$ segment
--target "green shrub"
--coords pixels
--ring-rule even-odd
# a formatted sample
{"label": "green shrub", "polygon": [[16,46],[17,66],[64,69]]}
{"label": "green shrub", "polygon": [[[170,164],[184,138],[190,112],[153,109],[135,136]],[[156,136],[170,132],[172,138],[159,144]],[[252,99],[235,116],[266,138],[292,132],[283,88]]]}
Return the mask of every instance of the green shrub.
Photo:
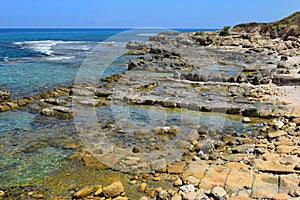
{"label": "green shrub", "polygon": [[220,31],[219,35],[222,36],[230,36],[231,35],[230,32],[230,26],[224,26],[222,30]]}

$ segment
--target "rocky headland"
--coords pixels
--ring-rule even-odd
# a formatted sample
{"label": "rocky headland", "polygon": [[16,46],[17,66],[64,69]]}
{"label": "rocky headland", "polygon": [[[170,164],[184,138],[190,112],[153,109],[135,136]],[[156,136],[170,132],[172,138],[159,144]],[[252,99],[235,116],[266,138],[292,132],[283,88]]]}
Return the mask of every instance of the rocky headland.
{"label": "rocky headland", "polygon": [[[275,199],[296,199],[300,197],[299,177],[300,169],[300,105],[298,101],[300,78],[300,39],[299,34],[300,14],[298,12],[282,20],[271,23],[254,23],[237,25],[224,36],[219,31],[186,33],[166,32],[150,37],[149,41],[130,41],[127,45],[129,55],[139,55],[128,62],[128,72],[111,76],[101,80],[99,85],[84,83],[70,88],[58,89],[33,97],[11,100],[9,91],[0,91],[0,111],[20,108],[30,104],[32,109],[46,116],[71,117],[77,113],[70,108],[71,102],[85,106],[99,107],[115,104],[159,106],[171,109],[182,109],[200,112],[210,112],[239,116],[244,124],[260,119],[267,121],[263,125],[255,126],[256,134],[242,133],[229,131],[225,133],[199,125],[190,124],[186,136],[176,148],[181,149],[184,155],[181,160],[170,162],[164,159],[154,160],[146,171],[135,171],[128,181],[137,192],[130,199],[192,200],[199,199]],[[73,193],[71,197],[59,197],[55,199],[127,199],[125,183],[117,181],[105,187],[95,184],[84,187]],[[148,167],[139,155],[144,151],[164,149],[164,142],[154,144],[153,149],[138,146],[128,150],[120,157],[126,148],[108,155],[115,164],[121,163],[129,169],[137,166]],[[69,158],[87,166],[101,170],[110,167],[97,161],[97,153],[78,146],[78,152]],[[153,138],[171,139],[179,135],[181,127],[173,126],[135,130],[147,140],[147,135],[154,135]],[[102,128],[108,133],[127,134],[116,124],[108,124]],[[1,189],[0,194],[4,197],[10,193]],[[38,198],[44,198],[42,194]]]}

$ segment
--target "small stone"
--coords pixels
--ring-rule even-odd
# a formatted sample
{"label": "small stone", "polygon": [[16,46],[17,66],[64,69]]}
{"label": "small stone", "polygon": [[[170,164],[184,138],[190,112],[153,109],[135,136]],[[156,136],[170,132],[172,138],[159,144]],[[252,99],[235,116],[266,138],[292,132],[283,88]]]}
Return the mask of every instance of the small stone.
{"label": "small stone", "polygon": [[148,200],[148,198],[144,196],[139,199],[140,200]]}
{"label": "small stone", "polygon": [[103,191],[103,187],[104,186],[100,185],[99,186],[98,185],[95,193],[93,193],[97,196],[100,195]]}
{"label": "small stone", "polygon": [[213,196],[217,199],[222,200],[226,195],[227,194],[225,190],[221,187],[214,187],[211,192]]}
{"label": "small stone", "polygon": [[300,118],[294,118],[293,121],[296,125],[300,125]]}
{"label": "small stone", "polygon": [[159,177],[153,177],[152,180],[155,181],[160,181],[162,179]]}
{"label": "small stone", "polygon": [[247,117],[246,117],[242,119],[242,122],[245,123],[250,123],[251,121],[251,119]]}
{"label": "small stone", "polygon": [[140,148],[141,147],[133,147],[132,152],[135,153],[139,153],[141,151]]}
{"label": "small stone", "polygon": [[6,193],[2,190],[0,190],[0,197],[4,196],[5,194]]}
{"label": "small stone", "polygon": [[195,200],[197,195],[197,193],[195,192],[191,192],[184,194],[183,197],[184,200]]}
{"label": "small stone", "polygon": [[200,182],[200,180],[193,176],[189,176],[187,179],[187,181],[186,181],[188,185],[191,185],[198,186]]}
{"label": "small stone", "polygon": [[285,124],[281,121],[275,121],[274,123],[274,127],[277,129],[281,129],[284,125]]}
{"label": "small stone", "polygon": [[159,195],[158,195],[161,200],[165,200],[168,199],[168,195],[169,196],[167,191],[165,190],[163,190],[159,192]]}
{"label": "small stone", "polygon": [[223,165],[224,163],[225,162],[221,159],[219,158],[213,163],[216,165]]}
{"label": "small stone", "polygon": [[147,183],[143,182],[144,183],[141,183],[138,190],[140,191],[138,192],[145,192],[146,191],[148,186]]}
{"label": "small stone", "polygon": [[131,180],[128,182],[132,185],[135,185],[137,182],[137,180]]}
{"label": "small stone", "polygon": [[124,188],[121,182],[119,181],[117,182],[115,182],[108,186],[104,188],[103,189],[103,193],[105,197],[115,197],[122,193],[123,191],[124,193]]}
{"label": "small stone", "polygon": [[181,196],[177,195],[175,196],[174,196],[170,199],[173,200],[182,200]]}
{"label": "small stone", "polygon": [[280,194],[275,194],[272,199],[275,200],[288,200],[289,199],[289,195],[285,193],[278,193]]}
{"label": "small stone", "polygon": [[174,184],[175,188],[177,186],[182,186],[183,182],[180,178],[179,178],[175,180]]}
{"label": "small stone", "polygon": [[149,197],[154,198],[156,195],[156,191],[154,190],[149,190],[147,194],[149,195],[147,196],[151,196]]}
{"label": "small stone", "polygon": [[181,186],[180,189],[181,190],[186,193],[193,192],[195,192],[195,187],[192,185],[183,185],[185,186]]}
{"label": "small stone", "polygon": [[296,170],[300,170],[300,164],[298,164],[293,168]]}
{"label": "small stone", "polygon": [[92,190],[88,187],[85,187],[83,188],[75,193],[74,193],[73,197],[76,198],[82,198],[86,197],[91,194]]}

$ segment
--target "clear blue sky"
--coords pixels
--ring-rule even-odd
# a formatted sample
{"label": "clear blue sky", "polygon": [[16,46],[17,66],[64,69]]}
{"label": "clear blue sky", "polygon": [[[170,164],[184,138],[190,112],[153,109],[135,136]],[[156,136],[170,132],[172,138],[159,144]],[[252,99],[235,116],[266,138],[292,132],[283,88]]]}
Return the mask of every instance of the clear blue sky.
{"label": "clear blue sky", "polygon": [[21,28],[19,27],[44,28],[48,27],[67,28],[73,27],[78,28],[94,27],[98,28],[105,27],[156,27],[175,28],[184,27],[207,28],[220,28],[226,25],[233,25],[244,22],[250,22],[254,21],[261,22],[268,22],[280,19],[296,11],[300,10],[300,0],[195,0],[149,0],[145,1],[141,0],[1,0],[0,23],[0,27]]}

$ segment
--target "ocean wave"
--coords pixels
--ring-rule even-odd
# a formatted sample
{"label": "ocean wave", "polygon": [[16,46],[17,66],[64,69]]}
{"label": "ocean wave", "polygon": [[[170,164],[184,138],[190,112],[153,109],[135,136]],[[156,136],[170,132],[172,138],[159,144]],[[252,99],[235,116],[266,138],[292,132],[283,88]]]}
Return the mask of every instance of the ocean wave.
{"label": "ocean wave", "polygon": [[46,40],[42,41],[31,41],[19,42],[13,43],[20,46],[28,49],[35,51],[48,55],[53,55],[51,54],[55,52],[52,50],[52,46],[56,45],[59,42],[63,42],[61,41]]}
{"label": "ocean wave", "polygon": [[46,60],[53,61],[57,61],[64,60],[73,59],[76,57],[74,56],[55,56],[53,57],[49,57],[45,58]]}
{"label": "ocean wave", "polygon": [[50,56],[54,54],[55,52],[56,51],[52,48],[57,45],[64,44],[73,45],[73,44],[77,45],[81,44],[84,46],[77,46],[63,47],[66,49],[71,49],[87,51],[91,48],[86,45],[94,42],[78,41],[69,41],[51,40],[42,40],[40,41],[33,41],[15,42],[14,44],[23,47],[21,48],[26,48],[31,50],[45,54]]}
{"label": "ocean wave", "polygon": [[139,33],[141,34],[137,34],[137,36],[142,37],[149,37],[157,35],[159,33]]}

